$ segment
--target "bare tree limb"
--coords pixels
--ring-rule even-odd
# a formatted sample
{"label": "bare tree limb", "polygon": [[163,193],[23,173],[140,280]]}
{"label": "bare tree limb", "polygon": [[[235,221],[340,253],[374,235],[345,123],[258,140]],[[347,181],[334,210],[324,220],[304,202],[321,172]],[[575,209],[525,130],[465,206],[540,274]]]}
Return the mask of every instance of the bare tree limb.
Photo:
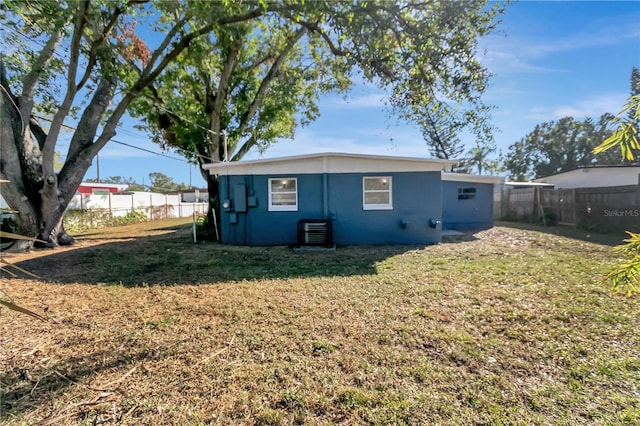
{"label": "bare tree limb", "polygon": [[[156,63],[162,55],[164,51],[169,45],[177,33],[182,30],[190,18],[190,16],[186,15],[176,23],[167,33],[165,37],[161,43],[158,47],[153,53],[149,59],[141,75],[141,79],[147,77],[152,71]],[[213,27],[208,25],[209,32]],[[185,48],[184,47],[179,50],[181,51]],[[188,36],[183,37],[185,40]],[[190,43],[186,43],[187,46]]]}
{"label": "bare tree limb", "polygon": [[[267,74],[263,79],[257,92],[249,108],[242,117],[237,133],[239,137],[244,133],[256,113],[263,103],[270,85],[277,77],[280,68],[291,51],[308,30],[304,25],[289,40],[272,65]],[[256,142],[255,138],[251,138],[243,144],[238,153],[247,152]],[[243,154],[238,158],[242,158]]]}
{"label": "bare tree limb", "polygon": [[306,28],[311,32],[320,35],[324,40],[327,44],[332,53],[337,56],[345,56],[349,53],[347,51],[343,50],[335,44],[329,35],[321,28],[315,23],[300,21],[298,23]]}
{"label": "bare tree limb", "polygon": [[[113,29],[124,10],[120,8],[116,8],[110,18],[109,21],[98,38],[91,43],[91,47],[88,56],[88,62],[83,76],[77,85],[75,90],[80,90],[86,83],[90,77],[93,70],[97,62],[97,53],[98,49],[105,41],[108,35]],[[140,1],[135,3],[143,3],[147,1]],[[134,3],[130,1],[130,4]]]}
{"label": "bare tree limb", "polygon": [[68,115],[74,99],[77,93],[76,84],[77,69],[79,64],[79,58],[81,46],[81,40],[88,21],[87,12],[89,5],[89,0],[84,0],[79,3],[79,10],[76,14],[77,18],[75,23],[70,46],[70,57],[67,76],[67,90],[63,101],[54,115],[47,137],[42,150],[42,174],[49,180],[55,179],[53,167],[53,161],[55,153],[55,146],[64,120]]}
{"label": "bare tree limb", "polygon": [[231,44],[226,61],[219,79],[219,82],[215,96],[213,105],[213,109],[211,113],[211,126],[212,150],[215,151],[220,145],[221,125],[221,113],[229,86],[231,74],[238,62],[239,53],[243,43],[243,38],[237,37]]}
{"label": "bare tree limb", "polygon": [[[63,35],[62,29],[66,25],[63,25],[60,31],[52,33],[37,57],[30,71],[23,80],[22,91],[18,104],[20,105],[20,111],[23,121],[23,132],[27,130],[28,120],[31,115],[34,101],[33,100],[36,84],[47,64],[53,56],[57,46]],[[66,21],[67,24],[71,19],[71,14]]]}
{"label": "bare tree limb", "polygon": [[46,139],[47,134],[42,128],[37,120],[32,116],[29,121],[29,128],[38,143],[40,150],[42,150]]}

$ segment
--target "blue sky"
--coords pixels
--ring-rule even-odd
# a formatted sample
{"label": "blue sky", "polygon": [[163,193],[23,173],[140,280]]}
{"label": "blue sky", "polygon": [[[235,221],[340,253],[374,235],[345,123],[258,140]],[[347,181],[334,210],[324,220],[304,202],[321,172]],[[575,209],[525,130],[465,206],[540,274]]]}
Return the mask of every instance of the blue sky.
{"label": "blue sky", "polygon": [[[587,117],[597,118],[605,112],[618,113],[629,94],[630,76],[632,66],[640,67],[640,1],[543,2],[521,1],[509,6],[496,32],[480,44],[487,51],[480,59],[494,75],[484,97],[485,102],[496,107],[493,113],[493,123],[500,131],[494,135],[499,149],[506,154],[509,146],[526,135],[539,123],[570,116],[580,119]],[[244,159],[255,159],[323,152],[343,152],[401,156],[429,157],[428,149],[420,132],[415,126],[390,118],[383,104],[385,93],[374,86],[358,85],[345,97],[341,95],[324,97],[319,104],[321,117],[309,126],[298,129],[294,140],[283,140],[263,153],[251,152]],[[197,168],[182,161],[162,157],[111,142],[99,155],[100,177],[121,176],[148,183],[148,173],[162,172],[176,181],[201,187],[204,183]],[[160,153],[160,148],[134,127],[135,121],[125,120],[114,139]],[[85,178],[97,177],[95,159]],[[474,145],[473,138],[467,136],[462,138],[469,149]],[[178,157],[176,153],[167,152],[170,157]]]}

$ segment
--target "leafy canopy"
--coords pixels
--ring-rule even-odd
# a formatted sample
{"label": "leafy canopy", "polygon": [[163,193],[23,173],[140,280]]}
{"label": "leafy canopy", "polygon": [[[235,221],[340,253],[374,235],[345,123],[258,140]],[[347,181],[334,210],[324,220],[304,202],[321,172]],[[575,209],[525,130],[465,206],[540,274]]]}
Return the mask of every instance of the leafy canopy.
{"label": "leafy canopy", "polygon": [[638,138],[638,134],[640,127],[640,71],[633,66],[631,76],[631,87],[630,96],[627,102],[623,108],[611,122],[616,128],[614,132],[600,144],[593,149],[593,154],[601,154],[610,149],[616,147],[620,148],[622,159],[629,162],[634,161],[635,157],[640,155],[640,143]]}
{"label": "leafy canopy", "polygon": [[512,179],[518,181],[525,181],[575,169],[576,167],[598,164],[620,164],[618,156],[610,155],[598,157],[593,155],[592,151],[594,147],[611,134],[608,126],[612,116],[606,113],[596,122],[589,118],[582,121],[570,117],[566,117],[556,121],[547,122],[536,125],[533,131],[517,142],[511,145],[506,155],[504,164]]}
{"label": "leafy canopy", "polygon": [[[491,32],[502,9],[498,4],[488,8],[486,1],[438,2],[405,1],[396,3],[347,1],[343,2],[309,2],[293,5],[283,12],[219,29],[193,43],[134,106],[134,114],[143,118],[158,143],[179,148],[186,155],[203,163],[223,159],[222,136],[226,134],[229,160],[240,160],[252,147],[262,150],[281,138],[292,138],[296,128],[316,118],[319,113],[317,102],[319,95],[331,91],[341,92],[348,89],[355,77],[389,89],[392,110],[411,121],[420,121],[426,108],[443,107],[439,119],[452,130],[478,123],[483,110],[479,100],[489,76],[476,57],[477,39]],[[448,114],[440,97],[452,104],[465,104],[468,110],[457,114]]]}

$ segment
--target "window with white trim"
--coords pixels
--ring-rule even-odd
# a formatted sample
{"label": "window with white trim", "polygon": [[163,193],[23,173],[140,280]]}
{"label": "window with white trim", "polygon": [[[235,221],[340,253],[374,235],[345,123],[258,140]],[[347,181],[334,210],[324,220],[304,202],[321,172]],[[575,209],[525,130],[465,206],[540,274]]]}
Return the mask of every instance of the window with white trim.
{"label": "window with white trim", "polygon": [[298,211],[297,178],[270,178],[268,182],[269,186],[269,203],[268,211]]}
{"label": "window with white trim", "polygon": [[374,177],[363,177],[363,210],[389,210],[393,209],[392,198],[392,178],[389,176],[378,176]]}

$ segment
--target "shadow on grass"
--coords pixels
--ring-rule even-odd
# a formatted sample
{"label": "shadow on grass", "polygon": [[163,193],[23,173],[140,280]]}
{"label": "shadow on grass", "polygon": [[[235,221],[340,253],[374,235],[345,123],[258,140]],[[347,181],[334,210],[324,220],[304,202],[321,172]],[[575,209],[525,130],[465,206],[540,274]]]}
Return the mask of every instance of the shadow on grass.
{"label": "shadow on grass", "polygon": [[222,245],[212,242],[193,243],[189,227],[183,226],[169,233],[129,239],[109,241],[99,244],[60,252],[52,251],[51,254],[16,263],[20,267],[32,272],[51,282],[96,284],[100,283],[130,286],[196,284],[265,279],[284,279],[302,277],[368,275],[376,273],[376,264],[385,259],[419,247],[410,245],[388,246],[352,246],[331,252],[308,252],[296,253],[289,247],[243,247]]}
{"label": "shadow on grass", "polygon": [[546,226],[536,225],[527,223],[507,221],[495,222],[495,226],[499,226],[517,229],[531,230],[545,233],[574,239],[599,244],[613,246],[624,244],[623,240],[629,237],[626,233],[620,232],[605,234],[586,231],[558,225]]}
{"label": "shadow on grass", "polygon": [[107,348],[68,358],[45,369],[41,369],[36,365],[32,371],[22,368],[17,368],[12,371],[6,371],[0,374],[0,382],[8,389],[0,401],[0,424],[4,417],[9,418],[27,413],[39,408],[44,404],[50,403],[55,396],[69,387],[74,385],[86,387],[84,391],[87,396],[88,401],[78,404],[71,404],[65,408],[40,420],[37,424],[69,424],[72,420],[78,421],[84,417],[87,421],[90,414],[96,415],[87,411],[81,412],[82,404],[92,406],[96,396],[117,393],[118,381],[101,388],[87,387],[86,383],[87,379],[105,372],[123,369],[137,369],[141,362],[155,362],[174,355],[175,350],[169,348],[142,346],[123,351],[119,348]]}

